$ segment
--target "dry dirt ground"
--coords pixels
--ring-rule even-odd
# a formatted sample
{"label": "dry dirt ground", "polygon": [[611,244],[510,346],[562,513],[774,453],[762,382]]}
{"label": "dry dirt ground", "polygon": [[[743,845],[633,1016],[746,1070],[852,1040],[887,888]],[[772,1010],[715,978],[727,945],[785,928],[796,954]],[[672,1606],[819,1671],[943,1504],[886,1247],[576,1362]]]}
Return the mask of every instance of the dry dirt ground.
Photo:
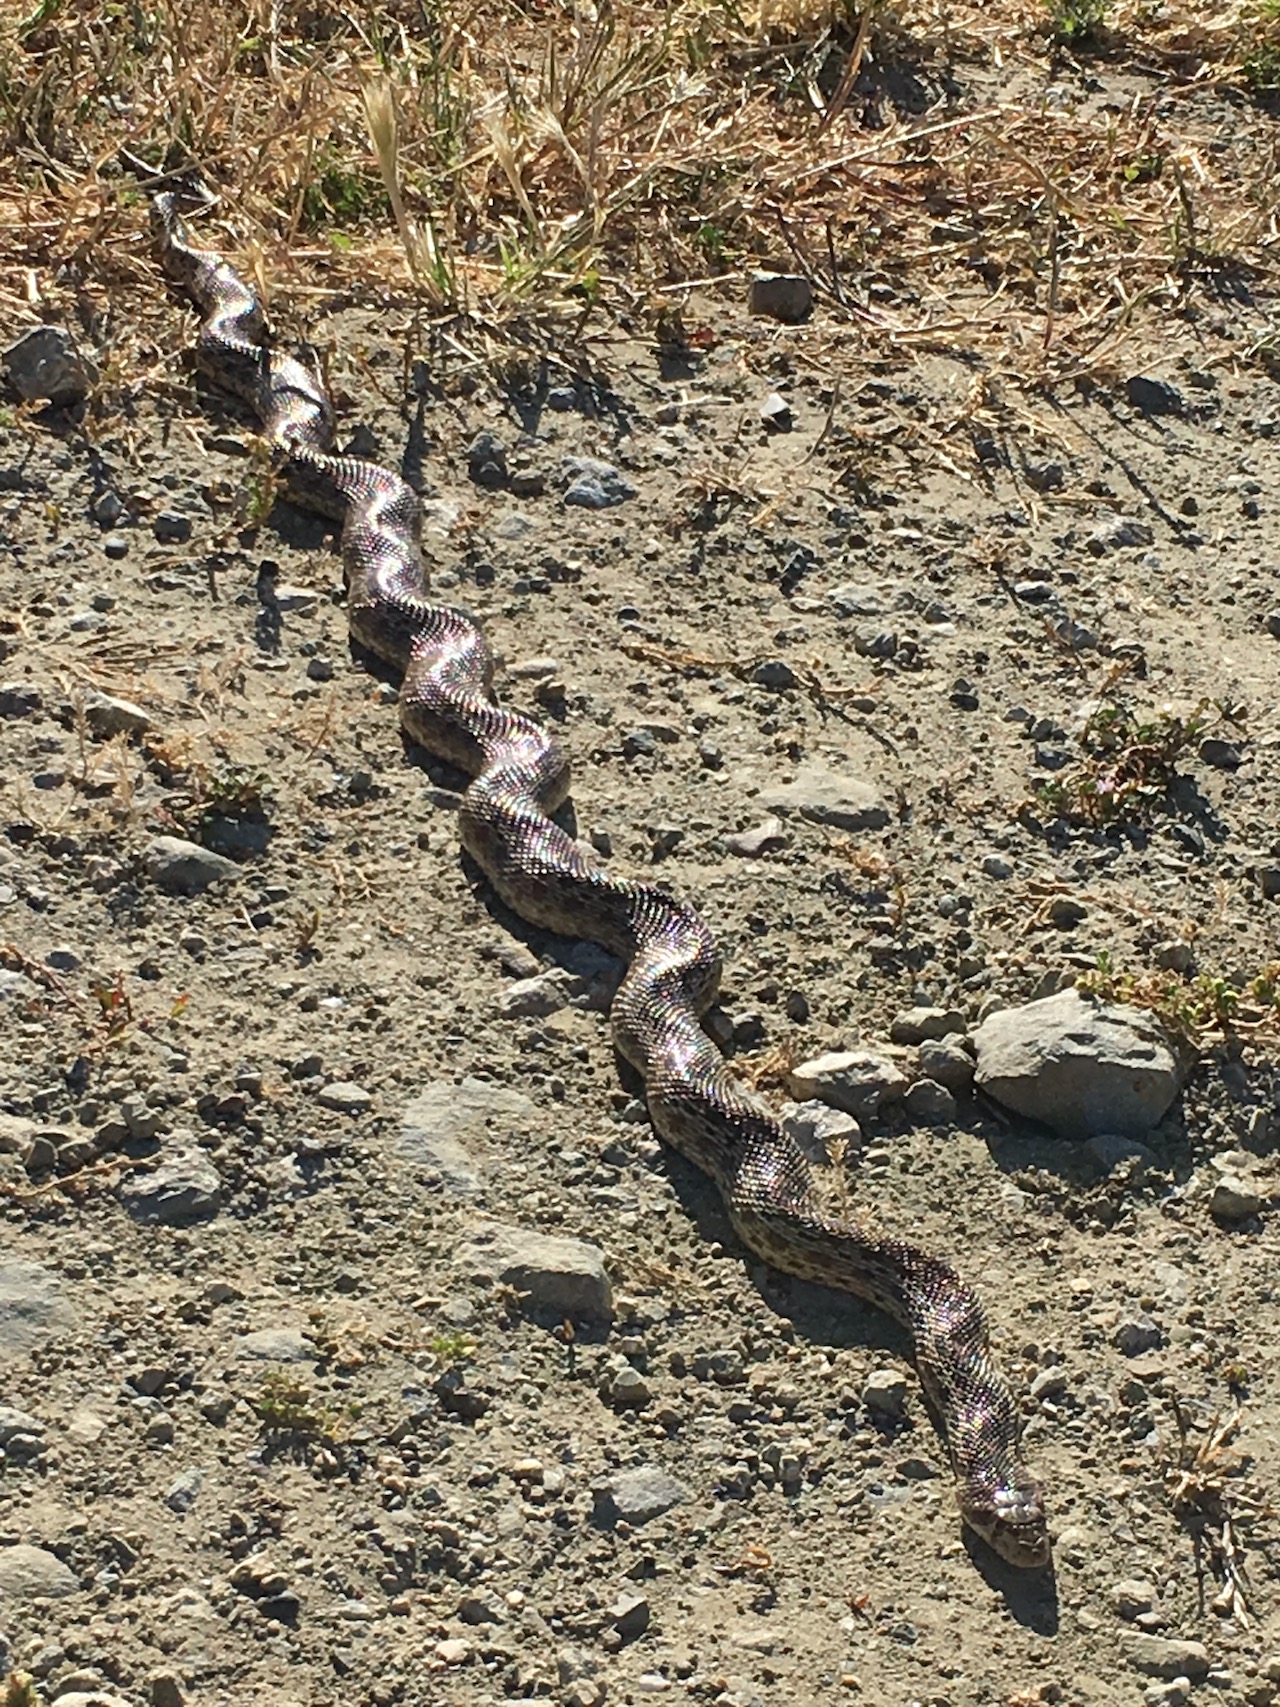
{"label": "dry dirt ground", "polygon": [[[401,744],[391,686],[348,649],[333,529],[281,503],[265,514],[250,422],[183,371],[194,320],[152,271],[145,310],[155,337],[119,381],[112,420],[10,408],[0,435],[4,1012],[0,1338],[8,1435],[0,1541],[54,1554],[56,1598],[0,1600],[6,1655],[45,1695],[104,1687],[131,1704],[625,1702],[1119,1705],[1193,1700],[1265,1707],[1280,1689],[1280,1359],[1275,1331],[1277,1052],[1265,1029],[1205,1027],[1185,1092],[1140,1165],[1117,1170],[971,1100],[933,1129],[891,1108],[844,1163],[852,1206],[949,1257],[982,1291],[1052,1509],[1054,1568],[1024,1577],[964,1540],[902,1334],[876,1312],[744,1258],[710,1187],[656,1144],[609,1047],[605,957],[522,927],[459,859],[453,815],[461,780]],[[986,436],[980,397],[953,440],[974,376],[962,344],[883,361],[823,308],[797,329],[750,317],[732,288],[684,298],[682,351],[617,321],[506,387],[473,372],[394,300],[355,302],[317,321],[345,428],[366,452],[423,469],[437,587],[478,614],[503,660],[502,696],[555,723],[573,755],[577,825],[624,871],[659,876],[700,904],[724,947],[726,1047],[778,1097],[787,1061],[862,1045],[915,1064],[890,1023],[919,1001],[978,1017],[1094,971],[1252,982],[1277,955],[1280,763],[1280,396],[1240,354],[1268,313],[1244,292],[1167,323],[1165,342],[1102,380],[1016,401],[1017,433]],[[472,1241],[493,1220],[597,1243],[615,1292],[611,1320],[569,1323],[486,1281]],[[1141,721],[1208,707],[1150,802],[1105,825],[1072,814],[1107,768],[1083,744],[1098,701]],[[142,857],[161,833],[229,852],[240,874],[191,897],[165,892]],[[564,458],[608,461],[635,494],[602,511],[564,505]],[[793,809],[856,780],[878,791],[883,827],[852,830]],[[1208,1213],[1216,1162],[1237,1151],[1264,1207],[1232,1222]],[[142,1220],[154,1168],[175,1159],[191,1190],[189,1226]],[[515,488],[477,485],[467,450],[484,430],[504,441]],[[900,1419],[866,1407],[867,1378],[895,1365],[909,1376]],[[110,733],[92,707],[101,692],[140,707],[147,727]],[[619,1518],[639,1470],[674,1505]],[[725,842],[779,817],[757,856]],[[760,405],[778,392],[790,418],[766,427]],[[532,1014],[510,989],[539,976]]]}

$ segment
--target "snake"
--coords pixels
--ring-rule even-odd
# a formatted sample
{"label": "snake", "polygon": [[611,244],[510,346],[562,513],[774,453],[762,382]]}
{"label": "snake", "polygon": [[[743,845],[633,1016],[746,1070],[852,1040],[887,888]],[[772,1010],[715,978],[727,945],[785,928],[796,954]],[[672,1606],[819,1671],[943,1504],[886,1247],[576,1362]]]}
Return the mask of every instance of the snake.
{"label": "snake", "polygon": [[941,1425],[962,1522],[1008,1563],[1029,1570],[1049,1565],[1051,1547],[1043,1488],[1022,1460],[1018,1399],[995,1363],[981,1302],[950,1265],[909,1242],[823,1212],[811,1162],[782,1122],[733,1075],[702,1022],[718,991],[722,961],[709,927],[692,905],[657,884],[624,878],[605,867],[552,816],[569,799],[570,767],[565,748],[539,722],[498,702],[494,657],[481,626],[465,608],[433,601],[421,541],[422,507],[415,488],[390,467],[337,451],[335,414],[323,382],[306,359],[277,350],[259,297],[229,262],[194,241],[174,189],[150,195],[152,230],[162,267],[200,312],[194,363],[215,386],[249,406],[274,457],[289,499],[339,522],[350,638],[400,675],[399,714],[408,740],[469,778],[458,812],[461,843],[500,900],[531,926],[600,945],[626,965],[609,1013],[614,1047],[642,1078],[649,1117],[658,1137],[714,1180],[741,1244],[777,1269],[869,1301],[906,1329],[926,1401]]}

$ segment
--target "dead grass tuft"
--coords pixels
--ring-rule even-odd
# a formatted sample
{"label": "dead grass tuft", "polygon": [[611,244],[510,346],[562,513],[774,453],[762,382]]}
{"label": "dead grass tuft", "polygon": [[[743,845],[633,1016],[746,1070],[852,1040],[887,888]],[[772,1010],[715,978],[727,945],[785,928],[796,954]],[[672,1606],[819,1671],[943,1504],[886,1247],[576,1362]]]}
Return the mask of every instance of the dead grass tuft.
{"label": "dead grass tuft", "polygon": [[[1166,316],[1255,291],[1272,273],[1280,179],[1267,103],[1280,84],[1280,11],[1273,0],[1179,0],[1153,8],[1140,0],[1015,0],[1004,6],[801,0],[601,0],[550,7],[537,0],[380,0],[353,12],[330,0],[159,1],[146,9],[41,0],[32,12],[0,12],[0,303],[18,318],[64,305],[96,317],[144,280],[142,189],[117,166],[121,147],[159,167],[193,169],[224,199],[210,236],[313,310],[354,288],[411,293],[436,315],[467,313],[498,329],[529,309],[654,313],[689,281],[723,278],[779,256],[808,271],[831,312],[879,349],[966,346],[1003,374],[1038,384],[1097,369]],[[1108,98],[1086,98],[1073,59],[1090,55]]]}

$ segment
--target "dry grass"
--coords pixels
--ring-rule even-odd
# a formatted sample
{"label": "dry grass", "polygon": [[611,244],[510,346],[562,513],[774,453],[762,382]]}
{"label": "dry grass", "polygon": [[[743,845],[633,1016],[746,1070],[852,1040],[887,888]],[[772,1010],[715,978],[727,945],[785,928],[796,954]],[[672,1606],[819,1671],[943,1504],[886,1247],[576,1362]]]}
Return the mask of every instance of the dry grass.
{"label": "dry grass", "polygon": [[[613,311],[657,323],[694,281],[738,281],[753,261],[782,257],[810,271],[828,308],[873,348],[965,347],[994,375],[1050,383],[1107,363],[1124,340],[1157,335],[1162,317],[1265,291],[1274,264],[1280,184],[1269,92],[1280,83],[1278,1],[1014,0],[995,8],[965,0],[821,5],[805,0],[596,0],[382,0],[348,10],[333,0],[43,0],[29,13],[0,0],[0,322],[74,305],[105,327],[153,288],[139,189],[116,165],[122,145],[151,163],[194,169],[223,197],[216,239],[309,313],[353,289],[411,293],[428,310],[501,326],[532,310]],[[1085,57],[1105,95],[1080,95]],[[127,384],[132,362],[118,361],[103,384]]]}

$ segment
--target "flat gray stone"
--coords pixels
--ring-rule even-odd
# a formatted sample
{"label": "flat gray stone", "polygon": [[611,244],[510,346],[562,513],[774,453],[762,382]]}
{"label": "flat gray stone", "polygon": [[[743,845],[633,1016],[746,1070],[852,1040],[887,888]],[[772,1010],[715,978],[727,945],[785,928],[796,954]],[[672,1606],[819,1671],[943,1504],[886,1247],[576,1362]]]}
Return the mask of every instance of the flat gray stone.
{"label": "flat gray stone", "polygon": [[78,1591],[79,1583],[72,1571],[50,1551],[34,1545],[20,1544],[0,1548],[0,1598],[27,1601],[43,1598],[65,1597]]}
{"label": "flat gray stone", "polygon": [[872,784],[853,774],[853,764],[809,760],[800,765],[791,781],[767,786],[760,791],[759,800],[769,811],[796,814],[813,822],[852,831],[880,829],[889,824],[890,814],[880,793]]}
{"label": "flat gray stone", "polygon": [[1086,1139],[1099,1133],[1141,1138],[1170,1108],[1182,1084],[1180,1067],[1158,1022],[1142,1009],[1090,1000],[1073,988],[1025,1005],[991,1014],[975,1032],[976,1083],[1005,1107],[1043,1123],[1066,1139]]}
{"label": "flat gray stone", "polygon": [[678,1479],[655,1466],[641,1466],[621,1471],[612,1477],[604,1491],[606,1510],[611,1506],[614,1518],[632,1525],[641,1525],[655,1519],[689,1498],[689,1491]]}
{"label": "flat gray stone", "polygon": [[72,1327],[76,1316],[62,1294],[62,1284],[58,1277],[39,1265],[28,1261],[0,1262],[0,1354],[27,1352]]}
{"label": "flat gray stone", "polygon": [[535,1104],[523,1094],[496,1083],[468,1077],[459,1082],[437,1081],[427,1085],[405,1108],[397,1149],[405,1160],[438,1176],[447,1190],[459,1196],[472,1196],[481,1188],[482,1170],[474,1152],[490,1135],[501,1148],[530,1131],[538,1112]]}
{"label": "flat gray stone", "polygon": [[50,325],[40,325],[26,330],[0,356],[14,388],[25,401],[48,401],[58,405],[72,404],[84,399],[96,376],[94,366],[80,351],[74,337],[67,329]]}
{"label": "flat gray stone", "polygon": [[770,817],[754,828],[725,835],[722,840],[725,851],[746,858],[758,858],[786,847],[790,839],[778,817]]}
{"label": "flat gray stone", "polygon": [[500,1010],[505,1017],[545,1017],[568,1006],[569,995],[562,978],[553,973],[541,973],[535,976],[519,980],[506,987],[499,999]]}
{"label": "flat gray stone", "polygon": [[455,1259],[464,1271],[482,1275],[523,1295],[531,1308],[565,1315],[608,1320],[612,1315],[612,1292],[601,1249],[594,1244],[566,1237],[548,1235],[504,1223],[492,1223],[477,1233],[460,1248]]}
{"label": "flat gray stone", "polygon": [[196,1467],[191,1467],[179,1473],[170,1484],[165,1495],[165,1504],[176,1513],[182,1514],[190,1509],[198,1497],[203,1485],[204,1472]]}
{"label": "flat gray stone", "polygon": [[152,718],[143,708],[127,700],[95,691],[86,697],[83,708],[85,719],[95,735],[105,738],[118,734],[140,734],[151,726]]}
{"label": "flat gray stone", "polygon": [[935,1041],[954,1034],[963,1034],[967,1028],[964,1015],[957,1010],[947,1010],[933,1007],[917,1006],[899,1013],[891,1023],[889,1035],[892,1042],[902,1044],[919,1044],[925,1041]]}
{"label": "flat gray stone", "polygon": [[211,1160],[199,1149],[189,1149],[167,1158],[152,1172],[127,1174],[118,1188],[119,1201],[134,1220],[173,1226],[183,1226],[213,1219],[218,1214],[221,1204],[221,1177]]}
{"label": "flat gray stone", "polygon": [[43,1436],[46,1431],[46,1423],[22,1410],[7,1406],[0,1406],[0,1447],[5,1446],[16,1435]]}
{"label": "flat gray stone", "polygon": [[798,1064],[789,1075],[788,1086],[793,1097],[800,1102],[816,1100],[843,1111],[858,1120],[874,1118],[884,1104],[900,1100],[907,1089],[907,1077],[893,1062],[864,1051],[829,1053]]}
{"label": "flat gray stone", "polygon": [[318,1093],[317,1099],[323,1107],[355,1116],[365,1112],[372,1106],[373,1096],[367,1089],[352,1081],[334,1081],[322,1088]]}
{"label": "flat gray stone", "polygon": [[229,858],[182,838],[163,836],[154,839],[145,850],[143,858],[144,869],[159,886],[173,893],[192,895],[200,894],[214,882],[235,880],[240,874],[240,868]]}
{"label": "flat gray stone", "polygon": [[1126,1644],[1131,1661],[1137,1669],[1147,1674],[1165,1678],[1185,1677],[1193,1682],[1202,1681],[1209,1673],[1208,1649],[1200,1642],[1136,1633],[1127,1637]]}
{"label": "flat gray stone", "polygon": [[314,1345],[299,1328],[285,1326],[254,1331],[239,1337],[236,1347],[237,1356],[250,1361],[297,1363],[314,1361],[316,1354]]}

